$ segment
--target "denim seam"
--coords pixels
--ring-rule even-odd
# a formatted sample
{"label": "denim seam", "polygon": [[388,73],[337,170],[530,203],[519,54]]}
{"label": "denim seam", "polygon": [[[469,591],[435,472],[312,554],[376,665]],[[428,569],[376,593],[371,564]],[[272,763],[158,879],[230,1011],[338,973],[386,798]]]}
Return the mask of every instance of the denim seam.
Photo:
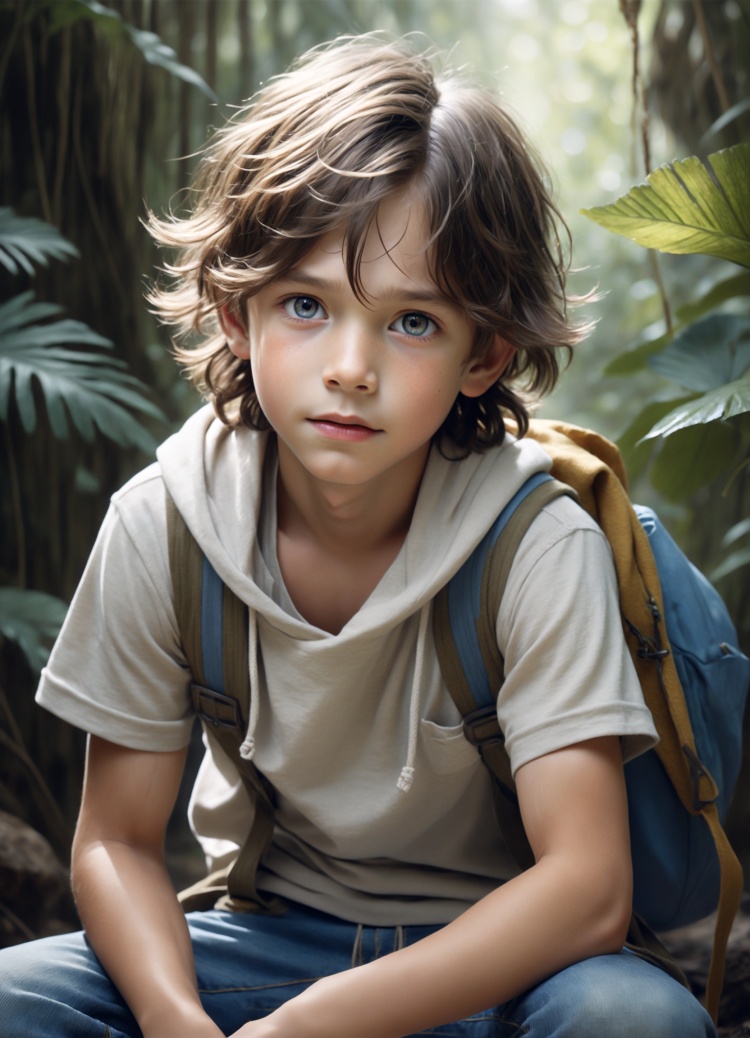
{"label": "denim seam", "polygon": [[203,987],[199,986],[198,990],[200,994],[208,994],[206,995],[225,993],[271,990],[303,984],[311,984],[323,978],[319,976],[277,982],[272,984],[264,984],[253,986],[219,987]]}
{"label": "denim seam", "polygon": [[[460,1021],[460,1025],[474,1022],[479,1023],[490,1021],[508,1026],[513,1027],[519,1035],[525,1035],[529,1033],[527,1027],[507,1018],[496,1012],[486,1012],[488,1013],[477,1014]],[[444,1025],[437,1029],[427,1029],[419,1034],[431,1035],[435,1035],[439,1038],[450,1038],[451,1031],[446,1031]],[[463,1037],[465,1033],[463,1030],[458,1030],[454,1033]]]}
{"label": "denim seam", "polygon": [[528,1027],[504,1016],[501,1014],[493,1014],[492,1019],[506,1026],[514,1027],[519,1034],[528,1034],[529,1032]]}

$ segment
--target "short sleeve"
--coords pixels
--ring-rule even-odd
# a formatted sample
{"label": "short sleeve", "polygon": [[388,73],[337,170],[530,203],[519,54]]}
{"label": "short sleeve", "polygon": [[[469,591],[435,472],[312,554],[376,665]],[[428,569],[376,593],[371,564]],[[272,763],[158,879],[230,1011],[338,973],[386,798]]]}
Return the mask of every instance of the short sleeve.
{"label": "short sleeve", "polygon": [[527,761],[583,740],[606,735],[620,735],[625,761],[651,747],[658,738],[623,635],[614,567],[608,542],[599,528],[576,503],[565,497],[547,506],[529,528],[514,561],[498,617],[497,638],[505,660],[506,677],[498,698],[498,716],[514,772]]}
{"label": "short sleeve", "polygon": [[40,705],[83,730],[127,747],[150,750],[175,750],[187,745],[194,718],[189,695],[190,675],[180,644],[172,601],[167,549],[165,494],[158,467],[153,465],[114,496],[47,666],[43,671],[36,699]]}

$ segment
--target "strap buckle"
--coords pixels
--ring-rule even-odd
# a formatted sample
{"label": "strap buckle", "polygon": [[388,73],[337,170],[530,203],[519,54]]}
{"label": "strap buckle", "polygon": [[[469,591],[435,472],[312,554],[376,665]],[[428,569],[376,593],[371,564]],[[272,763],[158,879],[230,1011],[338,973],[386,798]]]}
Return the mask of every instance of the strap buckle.
{"label": "strap buckle", "polygon": [[215,727],[223,727],[233,729],[239,728],[241,724],[241,719],[239,703],[237,699],[193,683],[191,689],[195,710],[200,719]]}
{"label": "strap buckle", "polygon": [[[719,789],[712,775],[699,758],[686,743],[682,748],[687,759],[692,784],[693,808],[698,813],[706,806],[715,802],[719,795]],[[708,782],[711,796],[701,796],[701,785],[704,780]]]}
{"label": "strap buckle", "polygon": [[492,705],[481,707],[465,716],[463,720],[463,728],[465,736],[469,743],[477,747],[481,747],[494,742],[503,743],[504,739],[498,723],[496,706]]}

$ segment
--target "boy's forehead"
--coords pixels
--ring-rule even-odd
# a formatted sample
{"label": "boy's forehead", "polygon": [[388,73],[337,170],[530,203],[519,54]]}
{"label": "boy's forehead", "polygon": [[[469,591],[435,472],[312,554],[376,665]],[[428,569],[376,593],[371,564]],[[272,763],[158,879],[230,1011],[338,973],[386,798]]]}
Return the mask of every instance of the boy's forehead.
{"label": "boy's forehead", "polygon": [[363,262],[375,261],[386,253],[393,258],[407,258],[426,265],[429,258],[429,236],[427,215],[423,202],[412,192],[405,191],[384,200],[379,207],[367,238],[363,255]]}
{"label": "boy's forehead", "polygon": [[[432,251],[428,224],[424,204],[412,193],[403,192],[383,201],[379,207],[362,244],[360,275],[367,291],[369,280],[388,290],[397,286],[414,288],[427,298],[448,301],[444,294],[436,285],[430,272]],[[333,273],[345,260],[346,227],[341,227],[323,236],[291,275],[326,275],[326,271]]]}

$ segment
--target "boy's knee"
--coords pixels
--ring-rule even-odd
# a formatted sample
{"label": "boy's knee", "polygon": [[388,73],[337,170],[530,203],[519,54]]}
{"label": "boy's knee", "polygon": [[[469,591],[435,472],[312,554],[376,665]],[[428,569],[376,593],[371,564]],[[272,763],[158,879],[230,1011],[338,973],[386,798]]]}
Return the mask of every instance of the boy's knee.
{"label": "boy's knee", "polygon": [[40,970],[43,963],[38,954],[38,941],[0,950],[0,1017],[3,1035],[7,1035],[11,1038],[19,1038],[23,1035],[43,1034],[37,1019],[40,1003],[46,996]]}
{"label": "boy's knee", "polygon": [[134,1020],[80,932],[30,942],[0,951],[0,1034],[5,1038],[99,1038],[107,1033],[122,1035],[138,1033]]}
{"label": "boy's knee", "polygon": [[655,985],[641,984],[635,986],[624,984],[619,992],[612,986],[605,986],[601,992],[588,991],[580,1006],[577,1020],[566,1035],[584,1038],[607,1035],[611,1038],[672,1038],[715,1038],[716,1032],[708,1014],[694,996],[678,983],[667,978],[672,983]]}
{"label": "boy's knee", "polygon": [[8,1000],[23,997],[25,993],[39,990],[40,970],[44,965],[44,956],[39,952],[43,942],[37,941],[30,941],[0,950],[0,1007],[5,1006]]}
{"label": "boy's knee", "polygon": [[620,956],[601,956],[576,965],[551,978],[537,989],[538,997],[530,996],[526,1023],[529,1037],[584,1038],[641,1038],[716,1038],[716,1030],[707,1012],[691,993],[661,970],[623,952]]}

